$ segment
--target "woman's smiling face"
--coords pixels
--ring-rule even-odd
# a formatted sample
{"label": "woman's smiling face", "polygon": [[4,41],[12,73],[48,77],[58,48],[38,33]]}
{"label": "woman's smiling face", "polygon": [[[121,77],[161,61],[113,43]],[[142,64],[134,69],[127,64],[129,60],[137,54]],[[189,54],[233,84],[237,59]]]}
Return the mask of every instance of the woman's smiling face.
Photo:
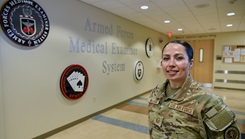
{"label": "woman's smiling face", "polygon": [[163,72],[168,80],[173,83],[177,83],[178,85],[182,85],[185,81],[187,77],[189,74],[190,67],[193,65],[193,59],[191,60],[190,61],[186,52],[185,47],[180,44],[174,43],[170,43],[164,48],[162,56],[162,63],[161,63],[163,71]]}

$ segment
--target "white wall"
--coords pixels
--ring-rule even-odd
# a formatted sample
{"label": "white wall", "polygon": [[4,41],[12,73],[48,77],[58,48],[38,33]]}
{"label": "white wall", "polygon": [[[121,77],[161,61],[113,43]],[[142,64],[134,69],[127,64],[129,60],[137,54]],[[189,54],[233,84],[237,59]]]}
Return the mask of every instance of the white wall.
{"label": "white wall", "polygon": [[[4,117],[3,102],[3,96],[2,81],[2,76],[1,78],[2,72],[2,63],[1,65],[2,61],[1,63],[2,59],[1,57],[2,53],[1,48],[2,44],[2,40],[0,36],[0,139],[4,139],[5,134],[4,131]],[[2,1],[4,0],[0,0],[1,5],[2,3]]]}
{"label": "white wall", "polygon": [[[161,56],[161,47],[158,43],[158,39],[163,38],[165,44],[168,40],[167,36],[109,13],[85,4],[77,0],[34,0],[44,9],[48,16],[50,23],[50,30],[48,38],[38,47],[29,49],[16,44],[9,40],[1,30],[0,47],[0,79],[0,113],[0,120],[1,124],[0,129],[0,137],[6,139],[26,139],[35,137],[52,130],[77,120],[140,94],[151,89],[157,84],[165,80],[164,79],[161,69],[157,68],[157,63]],[[89,77],[89,85],[86,93],[81,99],[74,101],[68,100],[61,94],[59,83],[61,75],[65,68],[71,64],[80,64],[87,70]],[[75,42],[78,38],[80,43],[92,40],[97,43],[108,43],[108,54],[74,52],[70,52],[71,40]],[[85,30],[88,17],[91,22],[104,25],[113,26],[113,35],[108,35]],[[131,47],[137,49],[137,55],[123,55],[111,53],[112,43],[116,43],[120,47]],[[133,77],[134,64],[138,59],[144,63],[145,73],[143,78],[140,82],[136,82]],[[125,71],[109,73],[103,73],[104,68],[102,62],[112,63],[125,64]],[[154,45],[154,54],[152,58],[148,58],[145,53],[145,42],[148,37],[152,38]],[[117,26],[119,26],[124,30],[134,34],[133,39],[128,39],[117,36]]]}
{"label": "white wall", "polygon": [[[5,136],[4,129],[4,116],[3,103],[4,105],[3,100],[3,96],[2,81],[2,76],[1,78],[2,72],[2,64],[0,64],[0,139],[4,139],[4,134]],[[0,38],[0,46],[2,46],[2,41]],[[0,47],[0,56],[2,55],[2,52]],[[2,63],[1,60],[2,60],[1,57],[0,58],[0,63]]]}

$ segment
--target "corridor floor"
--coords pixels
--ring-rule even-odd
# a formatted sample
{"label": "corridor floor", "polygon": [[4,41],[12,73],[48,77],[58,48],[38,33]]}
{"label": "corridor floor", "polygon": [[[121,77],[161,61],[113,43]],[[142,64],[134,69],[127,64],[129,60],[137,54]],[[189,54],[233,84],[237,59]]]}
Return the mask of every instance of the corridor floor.
{"label": "corridor floor", "polygon": [[[148,131],[147,110],[148,110],[147,105],[147,99],[150,93],[147,93],[127,102],[120,105],[105,112],[95,116],[89,119],[70,128],[53,135],[46,139],[149,139]],[[245,91],[234,90],[226,89],[214,89],[214,91],[217,95],[221,96],[226,103],[235,113],[237,117],[240,128],[242,132],[242,139],[245,139]]]}

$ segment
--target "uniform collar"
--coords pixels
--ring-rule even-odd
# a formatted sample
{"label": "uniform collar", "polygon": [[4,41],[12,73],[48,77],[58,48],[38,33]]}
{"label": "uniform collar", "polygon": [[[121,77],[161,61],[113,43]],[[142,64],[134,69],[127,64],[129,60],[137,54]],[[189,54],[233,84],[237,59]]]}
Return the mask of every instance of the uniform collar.
{"label": "uniform collar", "polygon": [[[184,83],[180,89],[173,95],[170,97],[168,98],[170,99],[178,101],[182,101],[186,96],[189,89],[190,89],[190,85],[192,84],[192,78],[190,74],[186,79]],[[165,86],[169,83],[169,80],[167,80]]]}

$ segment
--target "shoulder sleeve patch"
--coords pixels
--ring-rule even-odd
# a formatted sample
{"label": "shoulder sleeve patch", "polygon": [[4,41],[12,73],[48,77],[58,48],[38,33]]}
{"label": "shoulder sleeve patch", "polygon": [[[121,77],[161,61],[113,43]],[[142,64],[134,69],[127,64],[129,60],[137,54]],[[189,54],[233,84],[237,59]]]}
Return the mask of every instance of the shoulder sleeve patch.
{"label": "shoulder sleeve patch", "polygon": [[235,116],[233,112],[231,111],[226,107],[222,107],[221,109],[215,109],[217,110],[212,109],[208,112],[206,113],[206,117],[204,121],[206,125],[207,125],[210,130],[215,131],[223,131],[233,123],[234,123],[235,119]]}
{"label": "shoulder sleeve patch", "polygon": [[231,126],[225,130],[224,134],[224,138],[227,139],[239,139],[240,138],[240,134],[239,130],[235,127],[233,126]]}

